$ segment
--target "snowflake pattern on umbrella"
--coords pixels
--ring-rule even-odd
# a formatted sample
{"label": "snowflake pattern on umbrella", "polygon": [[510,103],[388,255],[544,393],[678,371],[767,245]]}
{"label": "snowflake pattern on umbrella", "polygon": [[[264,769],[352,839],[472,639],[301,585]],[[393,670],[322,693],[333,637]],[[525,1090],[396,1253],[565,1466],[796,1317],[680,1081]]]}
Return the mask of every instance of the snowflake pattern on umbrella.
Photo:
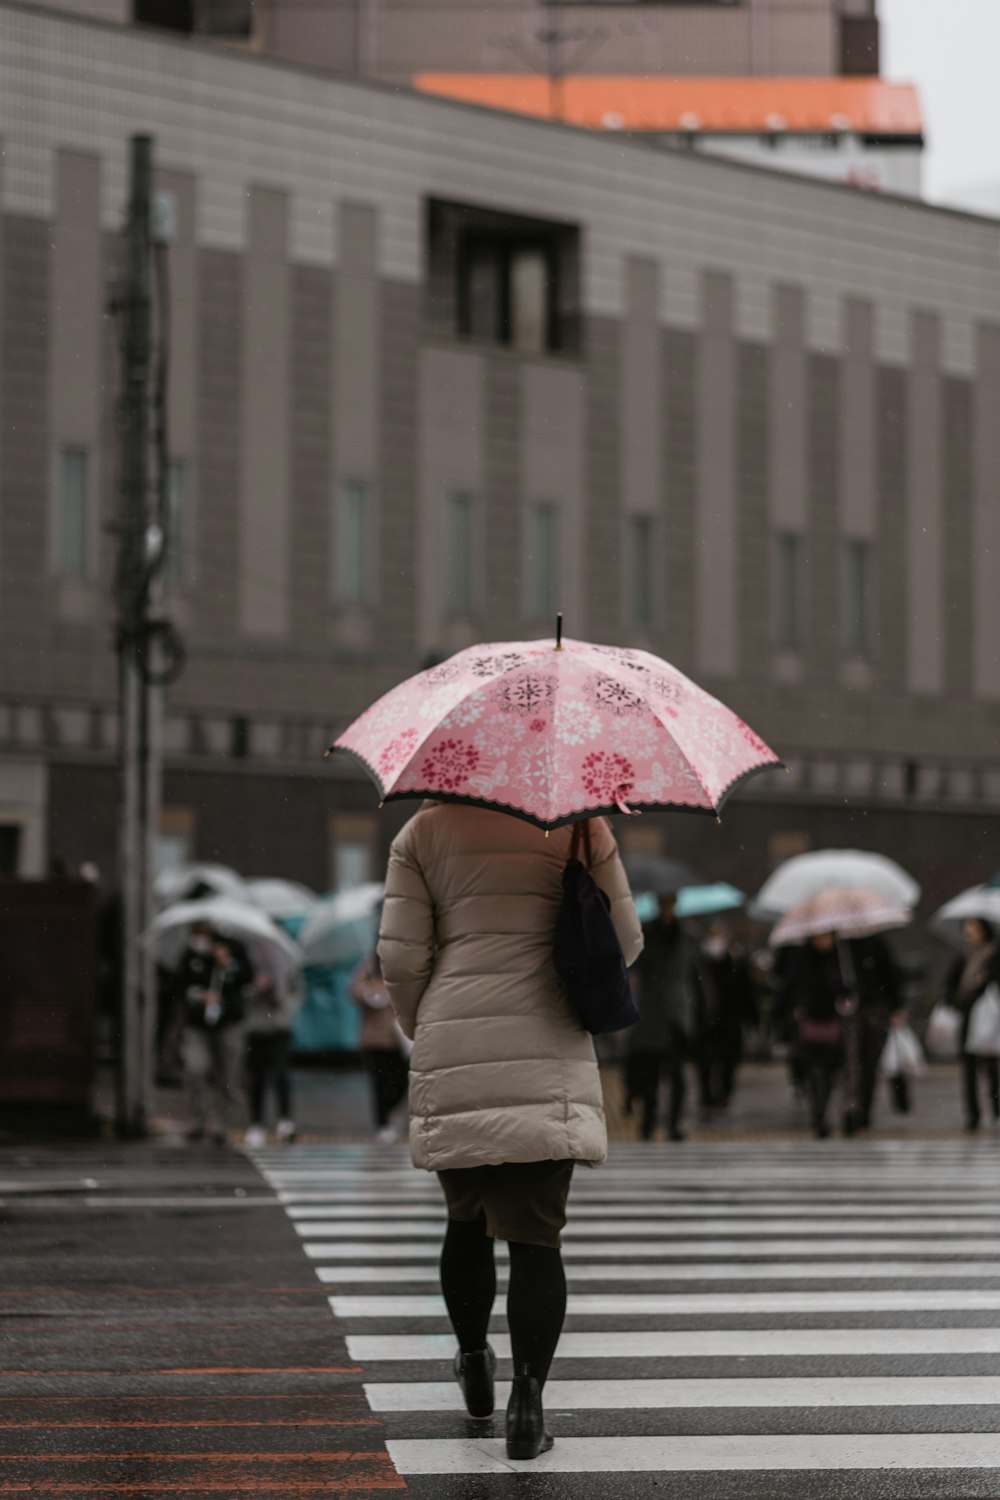
{"label": "snowflake pattern on umbrella", "polygon": [[617,717],[625,715],[642,713],[645,707],[640,691],[616,678],[602,674],[598,674],[584,685],[584,693],[599,709],[607,710]]}
{"label": "snowflake pattern on umbrella", "polygon": [[382,798],[437,794],[517,812],[547,827],[595,812],[659,806],[716,811],[733,785],[745,776],[778,764],[777,757],[741,718],[670,665],[645,651],[566,641],[558,652],[550,641],[472,647],[393,689],[361,716],[336,743],[357,756],[377,779]]}
{"label": "snowflake pattern on umbrella", "polygon": [[549,708],[555,695],[556,682],[552,676],[534,673],[519,673],[499,683],[493,691],[493,700],[502,712],[535,716]]}
{"label": "snowflake pattern on umbrella", "polygon": [[454,793],[460,791],[479,764],[480,753],[471,743],[455,738],[445,738],[437,741],[421,763],[420,772],[427,787],[433,787],[445,792]]}

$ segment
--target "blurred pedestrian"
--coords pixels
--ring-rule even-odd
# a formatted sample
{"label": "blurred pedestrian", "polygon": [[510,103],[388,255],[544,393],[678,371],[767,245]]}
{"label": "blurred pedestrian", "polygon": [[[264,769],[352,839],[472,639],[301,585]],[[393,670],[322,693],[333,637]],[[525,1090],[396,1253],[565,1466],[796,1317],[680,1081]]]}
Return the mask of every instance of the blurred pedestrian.
{"label": "blurred pedestrian", "polygon": [[[566,827],[547,835],[531,824],[496,811],[427,802],[392,844],[379,949],[393,1005],[406,1035],[414,1038],[410,1088],[410,1140],[414,1164],[438,1172],[449,1213],[441,1261],[442,1290],[459,1346],[454,1369],[470,1415],[483,1418],[492,1412],[495,1357],[486,1337],[496,1290],[494,1239],[507,1239],[511,1258],[507,1313],[515,1375],[505,1425],[508,1458],[532,1458],[552,1446],[543,1421],[542,1393],[564,1320],[567,1288],[559,1247],[574,1162],[601,1163],[608,1151],[601,1085],[592,1038],[583,1028],[556,976],[552,950],[572,832]],[[592,875],[606,895],[627,963],[641,947],[641,934],[613,835],[605,819],[591,820]]]}
{"label": "blurred pedestrian", "polygon": [[[851,939],[843,947],[857,1002],[857,1009],[845,1023],[845,1046],[851,1085],[845,1104],[844,1132],[851,1135],[856,1128],[870,1128],[880,1064],[892,1023],[901,1024],[905,1018],[900,976],[889,945],[882,935]],[[894,1085],[896,1106],[905,1112],[909,1103],[908,1080],[899,1074],[899,1081]]]}
{"label": "blurred pedestrian", "polygon": [[190,1119],[188,1140],[199,1141],[209,1132],[217,1144],[225,1143],[228,1129],[235,1125],[242,1105],[243,1025],[246,990],[255,977],[243,946],[214,933],[206,923],[194,923],[178,971],[178,985],[185,1009],[181,1051]]}
{"label": "blurred pedestrian", "polygon": [[629,1109],[639,1104],[641,1139],[651,1140],[656,1125],[661,1078],[666,1080],[669,1092],[667,1123],[670,1139],[679,1142],[685,1138],[682,1126],[685,1096],[685,1063],[693,1057],[697,1025],[704,1012],[705,1000],[696,941],[684,930],[676,915],[676,893],[660,893],[657,916],[642,927],[643,949],[634,971],[641,1017],[628,1035],[626,1070],[626,1093]]}
{"label": "blurred pedestrian", "polygon": [[277,1116],[275,1131],[278,1140],[289,1142],[297,1135],[292,1111],[290,1055],[293,1022],[301,1001],[300,982],[297,975],[292,975],[267,961],[266,951],[261,949],[256,978],[248,990],[245,1026],[247,1072],[249,1088],[250,1123],[244,1143],[253,1148],[265,1145],[266,1137],[267,1095],[273,1092]]}
{"label": "blurred pedestrian", "polygon": [[826,1139],[830,1133],[828,1114],[834,1081],[843,1059],[843,1013],[846,990],[835,933],[812,936],[803,946],[790,949],[785,974],[787,1003],[796,1022],[799,1065],[809,1100],[811,1123],[817,1138]]}
{"label": "blurred pedestrian", "polygon": [[351,989],[352,997],[361,1012],[360,1054],[370,1082],[377,1137],[384,1145],[398,1140],[400,1133],[393,1122],[393,1115],[406,1097],[409,1065],[377,952],[372,952],[355,969]]}
{"label": "blurred pedestrian", "polygon": [[702,940],[699,968],[704,996],[703,1018],[700,1041],[700,1066],[703,1071],[702,1098],[710,1108],[727,1108],[733,1094],[737,1069],[742,1058],[745,1029],[757,1025],[756,997],[749,962],[743,950],[734,940],[725,920],[715,919],[709,926]]}
{"label": "blurred pedestrian", "polygon": [[982,918],[969,918],[963,924],[964,955],[956,959],[947,976],[945,988],[946,1001],[958,1009],[962,1017],[962,1081],[967,1130],[974,1131],[979,1128],[981,1117],[979,1079],[985,1077],[989,1102],[994,1123],[1000,1120],[1000,1057],[982,1056],[969,1050],[969,1024],[973,1008],[990,984],[1000,983],[1000,949],[992,925]]}

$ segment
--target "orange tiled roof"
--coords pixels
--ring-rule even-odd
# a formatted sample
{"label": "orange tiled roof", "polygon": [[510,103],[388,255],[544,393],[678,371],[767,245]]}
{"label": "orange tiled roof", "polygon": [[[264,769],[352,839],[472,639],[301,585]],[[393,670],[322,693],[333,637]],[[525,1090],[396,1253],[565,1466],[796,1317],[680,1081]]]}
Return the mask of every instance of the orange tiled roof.
{"label": "orange tiled roof", "polygon": [[866,134],[921,135],[923,125],[916,87],[867,77],[660,77],[617,75],[568,76],[553,91],[547,78],[536,75],[421,73],[413,81],[418,90],[488,107],[540,117],[556,116],[567,123],[587,128],[670,132],[687,130],[741,134],[781,130],[818,133],[844,128]]}

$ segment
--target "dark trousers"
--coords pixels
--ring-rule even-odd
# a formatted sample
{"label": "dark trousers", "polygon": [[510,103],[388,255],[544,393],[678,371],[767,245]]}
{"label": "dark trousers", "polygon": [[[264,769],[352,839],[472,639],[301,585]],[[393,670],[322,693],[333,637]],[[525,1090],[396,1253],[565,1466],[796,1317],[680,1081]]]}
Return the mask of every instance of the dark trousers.
{"label": "dark trousers", "polygon": [[828,1127],[828,1113],[834,1079],[840,1063],[840,1051],[836,1047],[817,1044],[806,1044],[801,1047],[800,1052],[803,1073],[809,1102],[812,1127],[818,1133],[825,1133]]}
{"label": "dark trousers", "polygon": [[408,1061],[398,1049],[366,1049],[361,1055],[370,1079],[377,1127],[381,1129],[387,1125],[391,1114],[405,1096],[408,1082]]}
{"label": "dark trousers", "polygon": [[1000,1058],[977,1055],[965,1052],[963,1056],[963,1089],[967,1121],[970,1126],[977,1126],[980,1121],[979,1077],[982,1073],[986,1078],[990,1105],[994,1119],[1000,1118]]}
{"label": "dark trousers", "polygon": [[651,1139],[656,1122],[658,1096],[661,1077],[666,1079],[669,1091],[668,1128],[672,1134],[680,1130],[685,1096],[685,1051],[680,1045],[675,1045],[667,1052],[638,1052],[631,1055],[627,1062],[626,1083],[629,1104],[636,1100],[640,1106],[640,1129],[643,1140]]}
{"label": "dark trousers", "polygon": [[857,1108],[859,1123],[865,1127],[870,1126],[879,1074],[879,1064],[889,1033],[888,1017],[880,1013],[867,1014],[863,1012],[857,1017],[858,1033],[858,1087]]}
{"label": "dark trousers", "polygon": [[251,1033],[247,1040],[247,1064],[250,1098],[251,1120],[254,1125],[263,1125],[266,1107],[266,1098],[269,1087],[274,1092],[279,1120],[291,1119],[290,1077],[289,1062],[290,1032],[279,1031],[268,1033]]}

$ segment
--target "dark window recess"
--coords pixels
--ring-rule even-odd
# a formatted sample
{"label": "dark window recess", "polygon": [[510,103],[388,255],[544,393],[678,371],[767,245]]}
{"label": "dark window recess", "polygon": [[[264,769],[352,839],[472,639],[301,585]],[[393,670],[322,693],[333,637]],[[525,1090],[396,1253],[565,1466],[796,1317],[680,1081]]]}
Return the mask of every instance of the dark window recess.
{"label": "dark window recess", "polygon": [[230,755],[236,759],[246,759],[249,753],[249,720],[244,716],[234,716],[230,722]]}
{"label": "dark window recess", "polygon": [[134,19],[138,23],[186,33],[245,39],[251,37],[253,30],[253,0],[134,0]]}
{"label": "dark window recess", "polygon": [[880,40],[879,21],[876,17],[854,16],[841,16],[840,21],[840,73],[845,76],[877,76],[880,71]]}
{"label": "dark window recess", "polygon": [[578,353],[581,346],[579,299],[580,275],[580,232],[578,227],[437,200],[429,202],[427,217],[427,317],[431,327],[445,335],[513,348],[525,353]]}
{"label": "dark window recess", "polygon": [[21,827],[16,824],[0,824],[0,875],[12,876],[18,874],[21,833]]}

